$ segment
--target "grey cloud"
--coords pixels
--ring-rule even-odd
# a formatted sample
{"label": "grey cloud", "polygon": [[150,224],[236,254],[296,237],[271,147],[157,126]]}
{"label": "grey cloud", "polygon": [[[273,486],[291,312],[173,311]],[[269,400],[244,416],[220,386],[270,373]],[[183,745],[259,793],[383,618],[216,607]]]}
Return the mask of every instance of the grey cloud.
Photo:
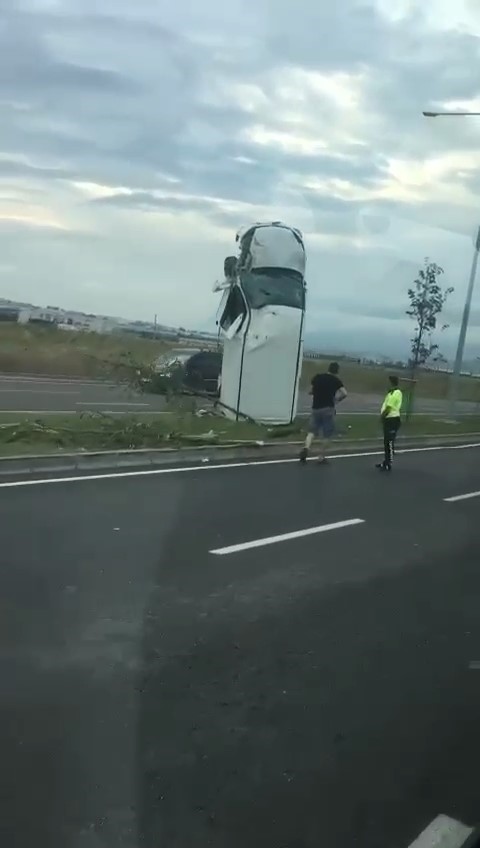
{"label": "grey cloud", "polygon": [[422,100],[425,108],[432,102],[442,99],[467,99],[478,94],[479,88],[478,74],[476,69],[480,54],[480,46],[478,37],[459,32],[439,33],[431,34],[426,42],[421,32],[401,54],[392,56],[380,80],[387,88],[394,82],[399,83],[397,90],[398,96],[393,105],[396,111],[401,113],[407,110],[410,102],[410,109]]}
{"label": "grey cloud", "polygon": [[473,125],[460,126],[458,121],[430,121],[422,117],[422,111],[441,101],[464,100],[477,96],[480,90],[477,70],[480,57],[480,39],[458,32],[425,34],[421,32],[415,37],[402,29],[398,47],[387,60],[379,64],[374,63],[375,75],[369,90],[369,107],[379,135],[378,144],[381,149],[398,155],[431,156],[460,147],[478,149],[478,136]]}
{"label": "grey cloud", "polygon": [[[173,138],[187,125],[193,95],[200,76],[195,49],[189,52],[186,40],[157,26],[155,43],[131,40],[125,20],[122,38],[115,40],[116,31],[110,32],[105,28],[98,31],[93,27],[85,41],[83,52],[91,57],[90,62],[66,61],[55,54],[55,47],[59,47],[63,57],[68,56],[79,43],[75,16],[64,16],[64,37],[51,42],[48,13],[11,11],[6,17],[0,63],[3,81],[0,85],[5,101],[20,100],[28,106],[12,118],[23,138],[30,129],[37,132],[54,128],[62,135],[67,124],[73,136],[77,127],[79,136],[91,135],[100,151],[121,150],[126,160],[130,155],[129,147],[138,135],[147,133],[150,124],[152,139]],[[63,139],[67,151],[71,142],[68,137]]]}
{"label": "grey cloud", "polygon": [[344,301],[340,301],[336,299],[333,302],[336,307],[342,314],[346,314],[390,321],[403,321],[407,323],[405,313],[408,303],[405,295],[404,302],[399,298],[394,302],[387,302],[374,298],[366,302],[365,299],[349,299]]}
{"label": "grey cloud", "polygon": [[[139,187],[146,187],[154,169],[165,171],[182,180],[192,191],[220,193],[227,197],[259,202],[269,195],[287,169],[301,174],[326,173],[366,185],[376,182],[382,164],[358,159],[348,163],[320,157],[292,157],[270,149],[264,150],[239,143],[238,139],[253,117],[235,107],[217,107],[197,102],[198,84],[206,72],[221,71],[233,79],[248,78],[252,70],[240,65],[233,49],[233,62],[218,61],[217,66],[208,53],[156,23],[152,23],[162,56],[167,49],[170,72],[165,79],[155,77],[156,93],[146,85],[137,103],[130,103],[129,113],[111,98],[92,96],[81,102],[82,112],[95,118],[95,135],[89,151],[68,134],[46,132],[43,136],[37,126],[35,143],[43,141],[45,150],[50,142],[60,159],[63,150],[86,174],[94,172],[99,182],[101,172],[116,173],[117,184],[123,170],[130,175],[136,172]],[[333,6],[318,10],[305,3],[294,19],[293,32],[289,30],[289,44],[300,48],[303,59],[308,53],[308,32],[315,32],[315,54],[321,66],[324,50],[318,52],[318,32],[335,32],[335,38],[326,39],[344,68],[347,54],[362,58],[364,48],[369,59],[374,61],[391,30],[373,10],[364,10],[350,20],[351,3],[342,0]],[[95,23],[99,24],[97,38],[104,38],[110,25],[114,34],[123,33],[117,49],[122,50],[129,25],[138,36],[136,74],[143,79],[145,65],[151,66],[152,42],[144,42],[146,21],[126,21],[117,15],[86,16],[83,25],[95,36]],[[44,43],[50,25],[70,37],[77,26],[77,16],[42,14],[21,17],[28,34],[27,43],[19,43],[18,52],[33,45],[33,55],[45,59],[46,49]],[[281,20],[293,21],[285,2],[274,8],[267,2],[262,8],[272,32],[282,28]],[[74,123],[78,120],[78,107],[62,98],[58,104],[49,106],[61,121],[62,114]],[[232,154],[241,149],[257,161],[249,168],[234,162]],[[281,48],[274,56],[275,43],[279,47],[276,35],[265,54],[271,64],[280,58],[288,62],[289,54],[283,56]],[[29,136],[30,115],[16,115],[16,124],[24,139]],[[216,140],[209,146],[209,127],[214,130]],[[268,85],[260,74],[259,80],[268,94]],[[349,27],[339,26],[348,20]]]}
{"label": "grey cloud", "polygon": [[[427,30],[418,10],[393,23],[388,21],[371,5],[361,5],[351,0],[340,0],[333,4],[321,4],[303,0],[295,16],[291,16],[291,7],[287,0],[275,0],[275,10],[271,3],[271,28],[274,33],[269,41],[270,60],[323,70],[367,70],[370,79],[365,115],[367,121],[370,113],[377,149],[386,153],[397,152],[430,155],[459,145],[459,122],[443,122],[440,126],[428,127],[421,115],[422,110],[441,100],[470,98],[479,95],[478,67],[480,55],[480,41],[477,37],[458,31],[447,32]],[[478,150],[478,135],[472,126],[462,129],[462,139],[466,146]]]}
{"label": "grey cloud", "polygon": [[303,0],[298,4],[293,15],[290,0],[263,0],[269,18],[269,32],[265,39],[268,52],[283,64],[292,64],[318,68],[343,70],[371,62],[372,51],[387,52],[390,29],[371,5],[359,5],[349,0],[338,0],[334,3],[318,3],[313,0]]}
{"label": "grey cloud", "polygon": [[41,95],[44,100],[49,91],[62,90],[102,91],[106,93],[128,95],[138,91],[138,85],[135,81],[124,78],[120,73],[103,68],[87,67],[75,63],[55,60],[50,54],[40,32],[33,27],[31,18],[18,10],[12,9],[4,16],[0,33],[0,91],[6,96]]}
{"label": "grey cloud", "polygon": [[42,160],[58,162],[59,166],[46,169],[42,166],[22,164],[5,166],[5,173],[10,168],[11,174],[16,169],[19,177],[23,176],[42,177],[42,171],[50,170],[49,179],[62,178],[103,184],[135,186],[142,188],[149,188],[161,181],[161,177],[156,177],[153,169],[165,167],[168,172],[174,162],[173,146],[159,145],[159,154],[156,162],[142,161],[140,148],[135,156],[130,156],[123,149],[119,149],[110,133],[96,133],[91,139],[75,134],[73,127],[39,128],[32,122],[30,114],[14,111],[6,126],[2,128],[3,150],[13,153],[20,152],[33,161]]}
{"label": "grey cloud", "polygon": [[69,172],[61,168],[53,168],[36,166],[21,162],[10,160],[2,160],[0,157],[0,179],[4,178],[15,177],[23,179],[33,179],[33,180],[65,178],[69,176]]}
{"label": "grey cloud", "polygon": [[348,200],[325,193],[312,190],[304,190],[299,193],[299,202],[305,203],[311,216],[312,223],[319,234],[330,235],[373,236],[384,235],[390,231],[393,217],[396,213],[396,204],[387,200],[379,200],[369,203],[359,200]]}
{"label": "grey cloud", "polygon": [[194,182],[198,173],[214,167],[224,167],[227,159],[231,154],[232,142],[248,125],[250,120],[242,110],[220,106],[216,107],[195,103],[195,91],[182,89],[183,104],[177,120],[169,113],[165,123],[164,104],[165,98],[177,96],[174,91],[171,95],[166,92],[159,99],[157,114],[144,117],[132,139],[124,144],[121,152],[124,159],[146,165],[151,169],[162,169],[182,179],[191,178]]}
{"label": "grey cloud", "polygon": [[[477,169],[470,170],[462,169],[461,165],[456,175],[456,180],[459,184],[463,184],[468,189],[476,196],[478,197],[480,190],[480,171]],[[479,121],[476,135],[477,139],[477,146],[479,145],[480,133],[480,117],[478,120]]]}
{"label": "grey cloud", "polygon": [[158,197],[148,192],[134,192],[127,194],[119,192],[110,195],[92,200],[91,203],[98,206],[110,206],[127,209],[136,209],[147,210],[162,209],[169,210],[210,209],[212,204],[207,201],[200,198],[185,198],[170,196],[162,197]]}
{"label": "grey cloud", "polygon": [[392,205],[392,213],[396,212],[397,217],[414,225],[418,224],[438,230],[440,240],[444,233],[462,236],[473,242],[473,237],[477,215],[471,208],[452,203],[448,204],[441,204],[426,199],[421,205],[412,202]]}
{"label": "grey cloud", "polygon": [[[190,182],[193,189],[203,191],[207,181],[230,197],[234,195],[245,200],[249,192],[252,200],[259,201],[278,180],[282,168],[292,166],[305,174],[310,167],[327,166],[327,162],[313,161],[303,164],[300,157],[289,163],[287,157],[269,150],[263,157],[263,175],[260,163],[249,171],[234,166],[228,148],[240,146],[236,140],[252,120],[252,116],[237,108],[209,106],[196,100],[198,84],[206,72],[217,71],[232,79],[248,78],[253,69],[231,50],[233,61],[213,60],[208,53],[154,23],[152,30],[160,38],[163,53],[168,40],[170,58],[176,73],[165,80],[156,78],[158,97],[153,101],[153,91],[146,90],[138,105],[138,112],[133,109],[136,127],[131,127],[131,138],[119,139],[115,124],[116,108],[105,102],[105,119],[101,120],[104,98],[90,98],[88,102],[82,101],[82,109],[100,118],[96,128],[96,143],[98,158],[105,160],[105,154],[117,153],[119,170],[122,158],[127,166],[135,162],[139,171],[143,166],[165,170]],[[52,13],[41,15],[32,13],[30,23],[27,14],[22,16],[22,27],[26,27],[30,43],[26,45],[26,35],[18,48],[20,56],[24,47],[29,46],[29,53],[45,60],[45,48],[39,38],[47,34],[49,25],[71,35],[77,24],[77,18]],[[111,16],[99,15],[98,25],[104,35],[110,25],[114,33],[128,34],[129,23]],[[142,52],[145,21],[133,21],[132,32],[142,36],[142,42],[138,44],[137,74],[142,77],[145,61]],[[213,127],[218,137],[212,151],[202,141],[202,126]],[[81,150],[72,151],[70,139],[64,137],[55,145],[59,156],[62,146],[74,156],[82,156]],[[74,121],[72,103],[61,102],[55,110],[60,118],[62,113]],[[275,30],[278,14],[267,4],[264,11],[268,16],[269,29]],[[95,31],[96,16],[88,15],[82,25]],[[17,123],[25,134],[28,117],[17,116]],[[344,175],[348,172],[338,163],[336,173]],[[360,166],[354,165],[352,169],[360,180]],[[348,5],[343,1],[342,14],[347,14]],[[195,168],[192,164],[195,157],[201,164]],[[305,32],[298,30],[298,39],[303,38]],[[270,64],[277,60],[271,52]],[[146,58],[152,49],[149,41]],[[108,122],[109,113],[112,118],[112,127]],[[155,115],[155,101],[159,111]],[[299,14],[294,20],[304,19]],[[257,149],[257,160],[262,155]]]}
{"label": "grey cloud", "polygon": [[302,157],[285,154],[281,157],[280,164],[285,171],[321,179],[325,177],[345,180],[349,182],[353,182],[358,185],[367,186],[374,184],[383,176],[387,162],[385,157],[368,152],[347,158],[325,155],[306,156]]}
{"label": "grey cloud", "polygon": [[117,193],[90,201],[94,205],[102,207],[107,206],[130,210],[135,210],[146,213],[161,210],[168,212],[186,212],[195,211],[215,221],[223,226],[229,225],[237,229],[243,222],[240,214],[225,207],[221,204],[207,198],[195,197],[181,197],[171,196],[159,197],[145,191],[128,194]]}
{"label": "grey cloud", "polygon": [[312,227],[316,233],[323,235],[338,235],[353,236],[359,233],[359,216],[363,207],[359,202],[343,201],[332,197],[318,198],[311,192],[306,195],[303,191],[300,197],[302,201],[306,200],[311,215]]}
{"label": "grey cloud", "polygon": [[[233,223],[237,228],[242,222],[242,215],[240,211],[233,211],[227,208],[223,204],[212,199],[197,197],[166,196],[160,197],[144,191],[127,194],[120,192],[89,201],[95,206],[110,207],[147,212],[162,209],[166,211],[196,211],[223,224]],[[343,200],[332,197],[319,198],[311,192],[312,199],[309,205],[316,231],[324,235],[357,235],[360,228],[360,217],[365,207],[362,203]],[[389,206],[378,204],[377,209],[378,218]],[[265,202],[265,195],[260,201]]]}
{"label": "grey cloud", "polygon": [[[2,151],[27,155],[31,165],[0,163],[0,177],[51,185],[56,179],[96,182],[106,185],[132,187],[133,195],[115,194],[89,205],[100,224],[108,209],[195,211],[233,229],[242,222],[227,201],[264,205],[281,197],[280,185],[289,176],[290,193],[282,196],[310,210],[314,232],[348,237],[371,228],[374,234],[399,212],[413,224],[429,219],[435,226],[467,232],[470,212],[425,205],[351,202],[297,187],[295,181],[339,179],[370,189],[383,177],[387,156],[429,156],[458,145],[459,122],[425,125],[419,114],[433,99],[467,97],[478,90],[478,39],[455,33],[426,32],[420,18],[388,23],[372,6],[344,0],[328,4],[302,0],[293,16],[288,0],[261,0],[254,6],[227,4],[220,18],[214,0],[207,0],[188,16],[182,3],[158,11],[163,4],[104,0],[101,14],[94,13],[94,1],[83,0],[80,15],[78,2],[58,2],[47,11],[0,0],[8,35],[0,35],[0,94],[3,110]],[[267,127],[289,132],[274,110],[273,90],[280,70],[288,66],[323,70],[365,70],[367,78],[365,117],[373,149],[352,150],[349,160],[323,155],[302,157],[244,141],[247,128],[260,119]],[[387,285],[376,268],[376,257],[349,250],[345,263],[340,251],[331,255],[322,247],[317,279],[328,278],[334,300],[341,285],[360,288],[364,297],[352,301],[352,313],[391,318],[396,308],[384,294]],[[216,82],[221,77],[224,90],[238,81],[259,84],[268,102],[260,117],[235,104],[215,103]],[[165,187],[164,174],[179,179],[178,190],[197,198],[158,198],[151,190]],[[335,113],[313,99],[306,107],[320,128],[335,120]],[[213,26],[217,40],[213,46],[186,38],[186,29],[206,35]],[[462,127],[462,146],[479,148],[474,125]],[[24,244],[20,231],[10,250]],[[458,178],[475,187],[473,174]],[[319,282],[318,308],[326,295]],[[209,202],[204,195],[221,199],[221,203]]]}
{"label": "grey cloud", "polygon": [[[100,240],[100,236],[94,232],[78,230],[70,230],[45,224],[32,223],[28,219],[24,221],[11,219],[1,221],[0,234],[0,243],[2,250],[2,256],[5,260],[7,256],[11,261],[17,256],[20,246],[20,256],[22,260],[28,255],[31,247],[46,244],[57,245],[89,244],[94,247]],[[32,268],[32,277],[39,269]]]}
{"label": "grey cloud", "polygon": [[[85,12],[78,5],[69,12],[65,9],[61,12],[56,11],[54,7],[39,10],[34,8],[29,9],[27,13],[30,20],[36,26],[57,34],[70,36],[73,28],[82,37],[94,34],[106,34],[109,38],[126,37],[132,38],[137,37],[158,42],[158,39],[171,40],[172,32],[166,27],[147,18],[138,17],[122,16],[122,10],[117,6],[117,14],[98,12],[99,13]],[[7,3],[6,7],[11,10],[15,8],[15,4]]]}
{"label": "grey cloud", "polygon": [[[23,82],[30,84],[34,84],[40,87],[46,86],[57,87],[64,89],[72,89],[91,90],[124,95],[135,95],[141,90],[141,85],[123,76],[117,72],[98,68],[94,68],[63,62],[49,62],[39,73],[33,68],[27,68]],[[15,80],[18,84],[18,76]]]}
{"label": "grey cloud", "polygon": [[[204,151],[201,162],[201,167],[189,170],[185,167],[183,177],[194,190],[256,203],[266,203],[281,181],[293,175],[299,180],[316,179],[340,179],[350,181],[362,186],[373,186],[381,179],[383,172],[383,160],[370,154],[359,156],[347,161],[338,157],[324,155],[302,156],[260,146],[233,142],[220,145],[218,149]],[[315,194],[311,189],[300,189],[305,203],[314,202]]]}

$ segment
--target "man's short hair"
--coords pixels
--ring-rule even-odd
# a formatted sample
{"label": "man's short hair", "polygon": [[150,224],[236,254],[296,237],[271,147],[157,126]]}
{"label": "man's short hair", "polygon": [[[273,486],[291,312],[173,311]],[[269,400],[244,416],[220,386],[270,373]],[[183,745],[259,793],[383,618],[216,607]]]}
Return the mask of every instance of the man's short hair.
{"label": "man's short hair", "polygon": [[399,383],[399,379],[398,376],[394,375],[391,375],[389,378],[390,382],[394,387],[398,387]]}
{"label": "man's short hair", "polygon": [[339,366],[338,362],[331,362],[328,368],[328,372],[335,375],[338,374],[339,370]]}

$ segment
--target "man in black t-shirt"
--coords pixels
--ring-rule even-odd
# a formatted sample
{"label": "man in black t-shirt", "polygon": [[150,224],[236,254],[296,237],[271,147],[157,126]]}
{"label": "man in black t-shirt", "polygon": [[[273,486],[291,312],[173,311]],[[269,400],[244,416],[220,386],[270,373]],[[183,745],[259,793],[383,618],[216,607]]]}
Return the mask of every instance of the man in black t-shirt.
{"label": "man in black t-shirt", "polygon": [[325,452],[326,441],[333,436],[335,419],[335,405],[347,396],[346,389],[338,376],[339,366],[337,362],[331,362],[327,372],[316,374],[312,380],[310,393],[313,399],[312,406],[312,412],[309,429],[304,446],[299,457],[301,462],[305,462],[314,439],[321,434],[322,440],[318,460],[322,463],[326,462]]}

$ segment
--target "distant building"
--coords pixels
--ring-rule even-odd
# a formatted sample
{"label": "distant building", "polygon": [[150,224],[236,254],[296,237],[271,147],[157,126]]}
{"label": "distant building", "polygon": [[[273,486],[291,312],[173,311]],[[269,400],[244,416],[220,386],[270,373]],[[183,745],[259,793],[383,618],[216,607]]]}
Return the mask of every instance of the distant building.
{"label": "distant building", "polygon": [[50,309],[45,309],[37,307],[27,307],[22,309],[19,311],[18,322],[24,324],[33,323],[37,323],[45,325],[53,325],[57,323],[58,312]]}
{"label": "distant building", "polygon": [[218,339],[215,333],[177,328],[159,324],[155,321],[149,322],[140,320],[130,321],[114,316],[98,315],[65,309],[52,305],[44,307],[0,298],[0,321],[17,321],[22,324],[35,324],[47,327],[57,328],[66,332],[93,332],[101,334],[120,333],[132,334],[145,338],[166,340],[176,342],[181,340],[202,341],[202,348],[218,347]]}

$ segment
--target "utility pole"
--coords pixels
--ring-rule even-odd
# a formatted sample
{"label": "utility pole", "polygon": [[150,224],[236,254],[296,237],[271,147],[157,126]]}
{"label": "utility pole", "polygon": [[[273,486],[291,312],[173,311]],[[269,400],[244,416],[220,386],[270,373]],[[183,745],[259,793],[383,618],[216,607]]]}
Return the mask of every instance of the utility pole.
{"label": "utility pole", "polygon": [[478,228],[475,245],[470,274],[460,330],[453,372],[450,381],[449,404],[449,415],[454,417],[456,404],[458,388],[458,381],[461,373],[467,332],[478,264],[480,248],[480,227]]}
{"label": "utility pole", "polygon": [[[449,388],[449,412],[450,416],[454,416],[458,389],[458,380],[461,372],[467,331],[468,327],[470,312],[479,256],[480,246],[480,226],[476,238],[475,247],[465,303],[460,331],[454,366]],[[480,111],[423,111],[422,114],[425,118],[460,117],[480,117]]]}

